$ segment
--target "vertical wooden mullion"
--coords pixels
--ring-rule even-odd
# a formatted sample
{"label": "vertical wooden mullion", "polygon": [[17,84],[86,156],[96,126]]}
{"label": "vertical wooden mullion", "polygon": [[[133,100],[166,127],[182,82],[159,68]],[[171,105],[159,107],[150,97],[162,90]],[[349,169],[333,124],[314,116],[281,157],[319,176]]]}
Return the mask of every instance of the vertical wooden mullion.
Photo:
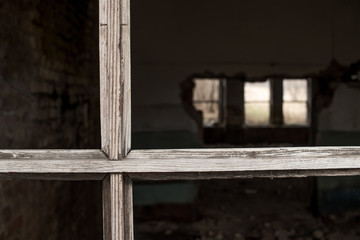
{"label": "vertical wooden mullion", "polygon": [[132,181],[127,175],[123,174],[108,174],[103,181],[103,240],[132,240],[133,238],[132,198]]}
{"label": "vertical wooden mullion", "polygon": [[121,8],[122,10],[120,27],[121,33],[121,43],[120,41],[121,59],[120,69],[121,73],[121,89],[123,89],[122,96],[122,100],[121,104],[123,117],[123,122],[121,126],[122,127],[121,131],[123,136],[121,145],[123,146],[122,154],[124,157],[128,154],[131,149],[131,65],[130,26],[130,0],[121,0]]}
{"label": "vertical wooden mullion", "polygon": [[109,147],[108,143],[109,141],[109,134],[106,134],[109,129],[110,129],[108,117],[110,114],[110,105],[108,96],[110,95],[110,91],[109,80],[110,78],[108,70],[109,69],[108,62],[108,17],[107,19],[108,11],[108,0],[99,0],[99,58],[100,86],[100,109],[101,131],[101,146],[103,151],[107,153],[109,152]]}
{"label": "vertical wooden mullion", "polygon": [[270,117],[270,123],[276,125],[282,125],[284,120],[283,113],[283,79],[281,78],[272,78],[271,80],[270,78],[271,90],[271,96]]}
{"label": "vertical wooden mullion", "polygon": [[[130,70],[130,17],[129,0],[99,0],[99,51],[100,59],[101,127],[102,150],[107,154],[110,160],[120,160],[125,157],[130,150],[131,146],[131,105]],[[130,178],[125,174],[109,174],[103,181],[103,218],[104,240],[133,240],[132,204],[132,183]]]}
{"label": "vertical wooden mullion", "polygon": [[124,158],[131,149],[131,96],[130,71],[130,17],[129,0],[100,0],[100,9],[99,13],[100,25],[100,75],[101,97],[101,122],[102,150],[108,155],[110,159],[117,160]]}
{"label": "vertical wooden mullion", "polygon": [[313,90],[317,89],[317,87],[318,81],[313,81],[313,79],[308,77],[307,82],[307,87],[308,85],[307,92],[307,119],[307,123],[309,127],[309,142],[310,146],[312,146],[316,145],[316,131],[317,127],[316,125],[318,121],[317,120],[317,114],[315,114],[317,110],[315,104],[313,100],[315,97],[315,91]]}
{"label": "vertical wooden mullion", "polygon": [[231,131],[235,128],[239,129],[239,128],[243,127],[245,117],[244,110],[244,83],[243,79],[228,79],[226,83],[228,85],[226,86],[227,90],[226,97],[227,125],[228,130]]}
{"label": "vertical wooden mullion", "polygon": [[124,208],[124,228],[125,230],[124,235],[124,239],[127,240],[132,240],[134,239],[133,218],[133,188],[132,181],[127,175],[123,175],[124,177],[124,203],[125,201]]}

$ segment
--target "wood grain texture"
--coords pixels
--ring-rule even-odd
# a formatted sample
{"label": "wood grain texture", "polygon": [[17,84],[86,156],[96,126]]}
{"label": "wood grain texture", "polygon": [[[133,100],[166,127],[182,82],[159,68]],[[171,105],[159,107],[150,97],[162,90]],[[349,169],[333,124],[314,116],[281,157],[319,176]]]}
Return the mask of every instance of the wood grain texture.
{"label": "wood grain texture", "polygon": [[133,225],[132,202],[132,181],[127,175],[123,174],[110,174],[103,180],[103,227],[104,225],[103,234],[104,232],[103,240],[133,240]]}
{"label": "wood grain texture", "polygon": [[107,58],[108,40],[107,42],[108,35],[107,12],[107,0],[100,0],[99,3],[99,56],[100,88],[100,110],[101,132],[101,140],[102,148],[105,152],[109,152],[109,134],[106,133],[109,129],[109,122],[108,117],[110,112],[108,100],[109,102],[109,91],[108,64]]}
{"label": "wood grain texture", "polygon": [[131,109],[130,58],[130,7],[129,0],[100,0],[99,4],[100,8],[99,13],[99,35],[100,72],[101,120],[102,150],[108,155],[110,159],[117,160],[124,158],[131,148]]}
{"label": "wood grain texture", "polygon": [[[226,149],[217,149],[151,150],[133,150],[124,161],[124,169],[136,162],[138,172],[200,172],[225,172],[244,171],[307,170],[346,169],[358,169],[360,166],[360,147],[298,147],[294,148],[248,148]],[[135,171],[128,171],[135,173]]]}
{"label": "wood grain texture", "polygon": [[325,170],[298,170],[280,171],[282,170],[274,171],[255,171],[213,172],[201,172],[193,173],[187,172],[165,173],[139,173],[129,174],[129,177],[134,180],[149,181],[163,181],[186,180],[202,180],[225,179],[241,179],[264,178],[268,178],[272,179],[279,178],[299,178],[308,177],[331,176],[355,176],[360,175],[360,169],[327,169]]}
{"label": "wood grain texture", "polygon": [[103,173],[97,174],[90,173],[86,174],[82,174],[72,173],[67,174],[65,173],[61,174],[57,173],[24,173],[0,173],[0,179],[5,180],[36,180],[57,181],[87,181],[91,180],[98,181],[102,181],[105,177],[107,174]]}
{"label": "wood grain texture", "polygon": [[20,149],[18,150],[0,150],[0,162],[8,160],[21,161],[21,159],[24,163],[34,161],[54,161],[71,160],[75,161],[82,160],[88,161],[95,160],[100,160],[98,159],[106,160],[109,158],[104,154],[102,150],[89,150],[83,149],[85,150],[63,149],[53,149],[31,150],[24,150]]}
{"label": "wood grain texture", "polygon": [[289,172],[288,177],[292,171],[294,176],[303,175],[339,174],[344,175],[353,175],[358,173],[360,169],[360,147],[312,147],[307,148],[255,148],[233,149],[206,149],[172,150],[132,150],[123,161],[112,161],[100,150],[0,150],[0,174],[70,174],[126,173],[135,178],[152,175],[163,174],[176,175],[176,179],[186,178],[191,174],[200,180],[204,174],[216,178],[234,174],[241,175],[245,172],[254,172],[259,173],[272,171]]}

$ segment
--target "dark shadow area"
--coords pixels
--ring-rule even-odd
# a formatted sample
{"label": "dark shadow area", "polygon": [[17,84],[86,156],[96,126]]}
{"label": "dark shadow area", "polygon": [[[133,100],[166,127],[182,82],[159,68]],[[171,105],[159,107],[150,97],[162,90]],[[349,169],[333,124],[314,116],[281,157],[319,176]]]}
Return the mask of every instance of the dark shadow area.
{"label": "dark shadow area", "polygon": [[55,3],[39,0],[15,1],[0,2],[0,23],[1,27],[0,42],[0,127],[1,134],[0,143],[1,148],[96,148],[100,147],[99,97],[98,16],[98,1],[82,1],[62,0]]}
{"label": "dark shadow area", "polygon": [[[163,0],[151,2],[137,0],[132,2],[132,69],[133,115],[132,122],[135,145],[138,140],[136,136],[146,134],[154,136],[168,134],[170,139],[176,139],[178,134],[186,133],[192,136],[204,147],[283,146],[299,146],[332,145],[331,141],[337,141],[339,145],[353,144],[348,141],[340,142],[335,139],[339,136],[356,141],[360,127],[357,104],[359,93],[359,65],[358,42],[360,35],[357,30],[359,16],[355,10],[360,7],[358,2],[334,0],[330,3],[324,0],[295,2],[280,1],[276,4],[268,1],[242,2],[227,0],[220,4],[215,1],[198,1],[194,2],[172,1],[171,4]],[[199,87],[204,92],[202,97],[197,93]],[[306,84],[289,84],[300,81],[306,81]],[[207,81],[211,87],[199,83]],[[267,83],[266,88],[260,87],[261,83]],[[258,84],[258,90],[249,86]],[[219,80],[221,84],[210,84]]]}
{"label": "dark shadow area", "polygon": [[[181,182],[167,183],[168,187],[163,189],[162,193],[165,197],[161,198],[158,191],[147,192],[147,204],[142,197],[144,195],[136,191],[134,196],[135,204],[135,239],[139,240],[146,239],[177,239],[181,240],[190,239],[224,240],[237,239],[346,239],[358,239],[360,235],[358,228],[360,213],[359,209],[347,212],[339,208],[335,211],[323,213],[318,216],[317,210],[319,205],[331,200],[332,196],[328,195],[316,195],[314,178],[301,178],[299,179],[272,179],[230,180],[202,181],[194,182],[197,192],[196,197],[190,201],[191,197],[187,199]],[[358,198],[359,190],[349,193],[348,197],[354,199]],[[158,183],[161,187],[165,183]]]}
{"label": "dark shadow area", "polygon": [[99,181],[53,181],[28,180],[3,180],[0,182],[2,195],[0,196],[1,222],[0,239],[41,239],[45,240],[52,239],[102,239],[102,230],[101,189],[102,183]]}
{"label": "dark shadow area", "polygon": [[[49,1],[39,0],[0,1],[0,149],[55,149],[100,148],[99,100],[98,15],[98,1],[72,0]],[[102,239],[101,183],[93,181],[74,182],[23,180],[0,180],[0,239],[14,240],[19,239]]]}

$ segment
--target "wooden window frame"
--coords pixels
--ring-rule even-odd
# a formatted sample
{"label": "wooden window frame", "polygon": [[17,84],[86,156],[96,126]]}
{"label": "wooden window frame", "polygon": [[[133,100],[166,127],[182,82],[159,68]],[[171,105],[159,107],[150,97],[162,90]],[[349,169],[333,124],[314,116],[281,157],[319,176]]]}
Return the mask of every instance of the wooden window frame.
{"label": "wooden window frame", "polygon": [[132,201],[132,179],[152,180],[183,179],[217,179],[230,178],[279,177],[331,176],[346,175],[358,175],[360,171],[360,147],[322,147],[288,148],[232,149],[153,150],[131,150],[131,140],[130,111],[131,105],[130,72],[130,0],[100,0],[99,11],[100,15],[99,26],[100,43],[101,123],[102,148],[98,150],[0,150],[0,177],[8,179],[18,178],[27,179],[86,180],[103,180],[103,188],[104,240],[133,240]]}

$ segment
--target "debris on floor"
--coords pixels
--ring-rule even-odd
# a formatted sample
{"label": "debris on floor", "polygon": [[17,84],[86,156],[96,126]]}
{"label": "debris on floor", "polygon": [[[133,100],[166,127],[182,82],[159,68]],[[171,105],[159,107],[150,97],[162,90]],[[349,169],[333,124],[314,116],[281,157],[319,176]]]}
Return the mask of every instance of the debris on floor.
{"label": "debris on floor", "polygon": [[[149,215],[145,218],[140,215],[148,213],[135,209],[135,240],[188,240],[299,240],[353,240],[360,239],[360,209],[347,212],[325,213],[317,215],[314,209],[314,186],[312,177],[304,179],[254,179],[203,181],[198,181],[198,198],[192,206],[194,219],[186,219],[182,218],[160,219]],[[167,208],[159,207],[159,212]],[[150,214],[155,213],[151,210]]]}

